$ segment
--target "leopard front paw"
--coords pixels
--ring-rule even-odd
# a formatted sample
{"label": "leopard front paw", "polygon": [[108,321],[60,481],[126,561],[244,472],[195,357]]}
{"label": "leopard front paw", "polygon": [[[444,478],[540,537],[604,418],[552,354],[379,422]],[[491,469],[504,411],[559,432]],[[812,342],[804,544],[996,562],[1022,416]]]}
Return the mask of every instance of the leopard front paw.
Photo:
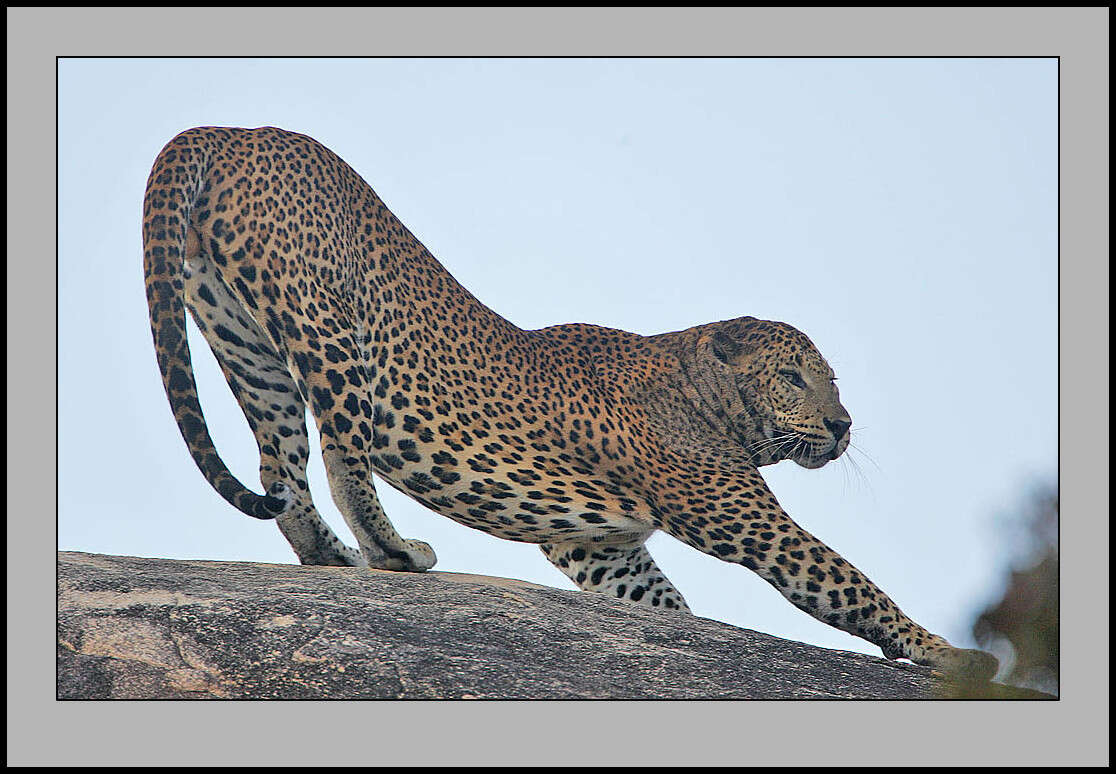
{"label": "leopard front paw", "polygon": [[924,656],[913,660],[917,663],[930,667],[953,679],[969,680],[986,682],[991,680],[999,669],[998,660],[993,656],[980,650],[956,648],[947,644],[929,647]]}

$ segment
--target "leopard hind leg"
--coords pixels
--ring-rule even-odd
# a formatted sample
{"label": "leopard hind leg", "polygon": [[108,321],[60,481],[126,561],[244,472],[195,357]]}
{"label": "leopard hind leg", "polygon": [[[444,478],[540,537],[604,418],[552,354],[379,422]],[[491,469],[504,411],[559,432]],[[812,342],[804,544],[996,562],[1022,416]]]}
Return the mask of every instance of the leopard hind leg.
{"label": "leopard hind leg", "polygon": [[587,541],[578,541],[544,544],[540,547],[545,556],[582,590],[601,593],[652,608],[677,610],[689,612],[689,608],[682,596],[659,568],[644,544],[645,537],[634,542],[618,544]]}
{"label": "leopard hind leg", "polygon": [[[358,346],[349,333],[340,332],[330,335],[320,330],[305,332],[307,347],[312,341],[314,350],[331,352],[334,359],[317,369],[311,368],[306,358],[292,359],[291,366],[309,398],[311,412],[318,426],[324,463],[332,497],[356,539],[362,554],[369,567],[397,571],[422,572],[434,566],[437,559],[432,547],[424,541],[400,537],[385,512],[376,491],[374,476],[376,465],[393,456],[376,444],[387,443],[381,431],[390,429],[387,414],[379,407],[373,407],[373,394]],[[342,311],[330,307],[326,299],[318,298],[316,303],[320,316],[335,315],[344,319]],[[386,478],[395,468],[389,465],[383,472]],[[342,330],[352,330],[351,326],[341,325]],[[402,460],[394,459],[396,465],[402,465]]]}
{"label": "leopard hind leg", "polygon": [[184,268],[187,307],[213,352],[254,434],[260,453],[260,480],[267,489],[277,482],[286,485],[293,501],[291,507],[276,518],[279,528],[303,565],[363,566],[367,564],[360,552],[344,544],[322,518],[312,501],[306,473],[309,451],[304,402],[284,362],[262,329],[245,311],[216,271],[204,251],[190,249],[197,241],[188,239],[187,259]]}

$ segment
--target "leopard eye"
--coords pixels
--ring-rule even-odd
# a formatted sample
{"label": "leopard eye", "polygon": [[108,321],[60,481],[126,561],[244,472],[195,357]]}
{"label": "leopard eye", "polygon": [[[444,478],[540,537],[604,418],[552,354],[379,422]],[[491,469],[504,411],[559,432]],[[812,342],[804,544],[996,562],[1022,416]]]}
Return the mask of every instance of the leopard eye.
{"label": "leopard eye", "polygon": [[807,387],[801,376],[798,372],[791,370],[783,370],[778,373],[782,376],[794,386],[801,389]]}

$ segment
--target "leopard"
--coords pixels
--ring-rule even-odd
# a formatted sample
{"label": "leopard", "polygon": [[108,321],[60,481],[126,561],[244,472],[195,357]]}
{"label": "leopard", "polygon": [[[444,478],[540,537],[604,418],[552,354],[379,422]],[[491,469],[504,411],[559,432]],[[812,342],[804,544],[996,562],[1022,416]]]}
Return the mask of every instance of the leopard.
{"label": "leopard", "polygon": [[[180,433],[204,478],[229,504],[252,518],[274,521],[302,564],[425,572],[437,562],[430,544],[398,534],[378,500],[375,477],[440,515],[498,538],[532,544],[579,588],[649,608],[692,615],[688,604],[647,551],[647,538],[659,531],[720,560],[748,567],[805,614],[878,646],[885,657],[931,667],[940,673],[989,680],[998,668],[990,653],[957,647],[916,623],[861,571],[791,519],[766,484],[759,468],[788,460],[812,470],[840,457],[850,444],[852,420],[840,400],[833,370],[806,335],[787,323],[744,316],[650,336],[579,322],[527,331],[506,320],[465,289],[400,221],[358,173],[327,147],[305,135],[277,128],[195,127],[176,135],[158,154],[146,184],[142,223],[145,287],[157,364]],[[213,443],[200,404],[188,341],[187,310],[211,350],[257,441],[261,493],[248,488],[229,471]],[[309,490],[307,408],[316,426],[330,494],[358,546],[347,546],[321,517]]]}

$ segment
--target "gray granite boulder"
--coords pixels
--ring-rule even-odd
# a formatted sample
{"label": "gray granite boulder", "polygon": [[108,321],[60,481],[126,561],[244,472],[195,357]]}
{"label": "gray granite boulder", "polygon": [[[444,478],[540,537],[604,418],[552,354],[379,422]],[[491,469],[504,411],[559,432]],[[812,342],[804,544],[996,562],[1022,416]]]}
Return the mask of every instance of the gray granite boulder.
{"label": "gray granite boulder", "polygon": [[[597,595],[549,588],[507,579],[441,572],[395,573],[353,568],[135,558],[65,552],[58,558],[58,699],[671,699],[914,699],[942,697],[944,684],[927,668],[787,641],[702,618],[649,609]],[[1043,694],[993,685],[996,698],[1048,698]]]}

